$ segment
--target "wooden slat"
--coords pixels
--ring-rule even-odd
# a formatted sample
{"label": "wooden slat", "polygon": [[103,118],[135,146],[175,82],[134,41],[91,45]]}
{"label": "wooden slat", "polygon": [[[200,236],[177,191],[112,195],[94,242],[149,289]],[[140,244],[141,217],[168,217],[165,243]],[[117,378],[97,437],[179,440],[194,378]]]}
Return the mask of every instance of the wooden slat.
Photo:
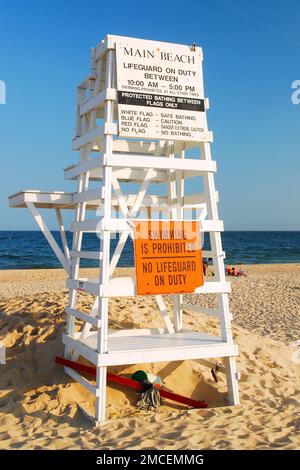
{"label": "wooden slat", "polygon": [[106,134],[113,134],[111,135],[117,134],[117,125],[112,123],[109,127],[105,124],[104,126],[99,126],[87,132],[82,136],[78,137],[75,137],[72,142],[72,149],[76,151],[80,149],[83,146],[87,144],[96,144],[96,139],[103,137]]}
{"label": "wooden slat", "polygon": [[101,320],[97,318],[83,312],[77,310],[70,307],[66,307],[66,309],[65,309],[67,313],[68,314],[75,317],[76,318],[88,323],[98,328],[102,327],[101,326]]}
{"label": "wooden slat", "polygon": [[97,365],[99,361],[98,360],[98,355],[96,351],[92,349],[88,346],[77,340],[76,337],[72,338],[72,337],[65,334],[63,334],[62,339],[63,344],[65,344],[70,350],[75,349],[73,350],[77,351],[83,356],[94,364]]}
{"label": "wooden slat", "polygon": [[94,141],[98,138],[103,137],[104,133],[104,126],[99,126],[94,129],[87,132],[83,135],[72,140],[72,149],[76,151],[80,149],[83,146],[89,143],[94,143]]}
{"label": "wooden slat", "polygon": [[225,257],[225,252],[223,251],[218,254],[212,251],[208,250],[203,250],[202,253],[202,257],[205,258],[210,258],[214,259],[219,258],[224,259]]}
{"label": "wooden slat", "polygon": [[[90,172],[90,180],[94,180],[101,181],[103,177],[102,159],[94,158],[83,163],[69,167],[64,170],[65,174],[65,179],[71,180],[76,178],[80,175],[88,171]],[[132,182],[137,181],[143,181],[145,176],[145,171],[140,169],[124,168],[120,169],[113,169],[113,175],[118,178],[119,181],[128,181]],[[152,182],[165,182],[166,178],[165,172],[161,171],[154,171]]]}
{"label": "wooden slat", "polygon": [[[157,144],[156,140],[151,142],[133,140],[118,139],[113,141],[113,152],[117,153],[118,152],[124,153],[141,154],[148,156],[156,153]],[[179,153],[182,149],[183,143],[179,141],[172,143],[175,153]],[[91,149],[94,151],[103,151],[103,143],[98,141],[97,145]],[[184,145],[186,150],[190,148],[194,148],[195,144],[192,142],[185,142]],[[165,153],[169,146],[167,143],[165,145]]]}
{"label": "wooden slat", "polygon": [[[151,362],[160,362],[193,359],[202,359],[233,356],[237,355],[238,351],[235,345],[224,342],[220,338],[202,333],[194,333],[183,333],[169,334],[154,336],[132,337],[114,338],[109,336],[108,343],[108,354],[103,354],[98,356],[98,364],[102,366],[132,364],[137,364]],[[83,341],[92,351],[95,347],[96,341],[95,333]]]}
{"label": "wooden slat", "polygon": [[174,327],[170,319],[168,310],[167,309],[165,304],[161,295],[157,295],[155,296],[156,298],[157,304],[159,308],[162,318],[168,331],[168,333],[175,333]]}
{"label": "wooden slat", "polygon": [[[148,168],[152,168],[158,170],[153,172],[153,181],[159,180],[163,182],[166,181],[166,174],[169,169],[181,170],[185,171],[185,177],[189,177],[196,176],[204,172],[212,172],[216,171],[216,167],[215,162],[207,162],[202,160],[182,159],[171,159],[164,157],[150,157],[138,156],[139,160],[134,156],[124,156],[119,158],[119,154],[115,154],[107,160],[107,164],[114,167],[113,174],[119,179],[131,181],[136,179],[143,180],[145,175],[145,171],[137,169]],[[98,158],[94,158],[73,166],[65,168],[65,179],[73,179],[82,174],[90,170],[90,179],[102,179],[103,172],[102,169],[103,157]],[[146,158],[146,162],[142,161]]]}
{"label": "wooden slat", "polygon": [[[94,232],[94,233],[102,231],[120,232],[124,231],[133,230],[134,219],[131,220],[123,218],[121,219],[112,218],[107,220],[92,219],[81,222],[73,223],[71,227],[72,231]],[[223,231],[223,221],[219,220],[205,220],[201,222],[201,232],[219,232]]]}
{"label": "wooden slat", "polygon": [[100,232],[102,228],[102,221],[99,219],[90,219],[92,220],[87,220],[80,222],[75,222],[71,224],[71,231],[76,232],[80,231],[85,232],[91,232],[93,233]]}
{"label": "wooden slat", "polygon": [[[136,288],[134,279],[129,277],[117,277],[112,279],[107,286],[101,286],[98,282],[85,279],[76,280],[72,279],[67,280],[67,288],[76,289],[97,296],[111,297],[136,296]],[[230,282],[209,281],[204,283],[204,285],[196,289],[195,293],[230,293]]]}
{"label": "wooden slat", "polygon": [[56,208],[56,213],[60,231],[62,243],[63,245],[65,257],[69,260],[70,258],[69,248],[67,239],[63,222],[61,213],[60,208]]}
{"label": "wooden slat", "polygon": [[[89,206],[101,204],[102,199],[99,195],[101,194],[101,188],[90,190],[79,193],[54,192],[27,190],[19,192],[9,197],[9,206],[15,208],[21,208],[26,207],[26,202],[34,202],[36,208],[50,208],[73,209],[75,204],[79,202],[90,202]],[[143,206],[147,206],[156,205],[155,211],[165,211],[165,207],[160,207],[158,206],[168,204],[168,196],[146,195],[143,199]],[[206,203],[207,197],[204,193],[184,196],[183,206],[190,205],[194,207],[198,204]],[[134,203],[136,199],[136,194],[130,194],[124,196],[127,206],[131,207]],[[117,197],[112,197],[112,205],[117,206],[119,205]],[[135,176],[138,172],[142,179],[144,178],[144,172],[135,170]],[[120,174],[120,170],[117,170],[117,175]],[[88,168],[91,163],[90,163],[84,168]],[[128,169],[128,173],[133,170]],[[154,171],[156,175],[159,173]]]}
{"label": "wooden slat", "polygon": [[99,394],[99,389],[98,389],[85,378],[78,373],[74,370],[69,367],[64,367],[65,372],[74,380],[82,385],[91,393],[96,396]]}
{"label": "wooden slat", "polygon": [[205,293],[210,293],[227,294],[231,292],[231,286],[229,282],[223,281],[208,281],[210,282],[205,282],[203,286],[196,288],[195,291],[196,294]]}
{"label": "wooden slat", "polygon": [[215,317],[219,318],[220,316],[220,312],[217,310],[188,303],[183,303],[182,308],[185,310],[189,310],[197,313]]}
{"label": "wooden slat", "polygon": [[97,260],[101,260],[102,258],[102,253],[98,251],[76,251],[72,250],[71,252],[70,250],[70,256],[74,258],[79,257],[79,258]]}
{"label": "wooden slat", "polygon": [[101,196],[102,192],[101,193],[102,189],[100,186],[99,188],[91,190],[84,191],[80,193],[74,193],[73,198],[73,203],[76,204],[82,202],[89,202],[91,201],[100,203],[103,199]]}
{"label": "wooden slat", "polygon": [[182,170],[202,173],[205,172],[216,172],[216,164],[214,161],[210,161],[195,159],[186,159],[174,158],[145,156],[143,155],[111,154],[113,155],[107,155],[107,165],[114,167],[148,168],[168,170],[171,169],[178,170]]}
{"label": "wooden slat", "polygon": [[84,78],[78,86],[77,89],[80,88],[81,88],[85,90],[90,88],[91,86],[91,81],[95,80],[96,78],[96,76],[92,73],[89,74],[89,75]]}
{"label": "wooden slat", "polygon": [[150,335],[165,334],[169,331],[165,328],[144,328],[142,329],[138,329],[118,330],[108,330],[108,336],[110,337],[114,336],[115,337],[136,336],[142,336],[146,335],[146,336]]}
{"label": "wooden slat", "polygon": [[110,99],[111,100],[116,100],[117,98],[117,90],[115,89],[107,89],[102,91],[95,96],[91,98],[85,102],[80,106],[80,115],[83,115],[91,111],[104,104],[106,100]]}
{"label": "wooden slat", "polygon": [[36,207],[32,202],[26,202],[27,206],[31,213],[35,221],[45,237],[55,254],[59,260],[66,271],[69,276],[70,272],[71,265],[69,260],[65,257],[53,236],[49,230],[47,226]]}
{"label": "wooden slat", "polygon": [[9,206],[17,208],[23,207],[24,208],[28,202],[34,203],[36,208],[46,207],[44,208],[58,207],[72,205],[73,193],[57,192],[59,191],[49,192],[44,191],[24,190],[26,191],[21,191],[9,197]]}
{"label": "wooden slat", "polygon": [[69,167],[65,168],[64,173],[65,171],[65,179],[73,179],[85,173],[94,169],[99,168],[99,170],[102,164],[103,160],[102,156],[99,158],[93,158],[82,162],[76,165]]}

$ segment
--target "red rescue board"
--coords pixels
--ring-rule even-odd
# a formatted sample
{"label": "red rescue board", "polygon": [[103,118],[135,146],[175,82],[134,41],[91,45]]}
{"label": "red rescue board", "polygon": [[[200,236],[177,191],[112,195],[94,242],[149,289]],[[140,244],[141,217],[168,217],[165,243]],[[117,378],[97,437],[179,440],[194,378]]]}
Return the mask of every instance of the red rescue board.
{"label": "red rescue board", "polygon": [[[161,388],[159,389],[161,397],[166,399],[190,406],[194,408],[205,408],[209,405],[203,401],[199,401],[180,395]],[[92,366],[89,366],[63,358],[59,356],[56,356],[55,361],[58,364],[66,366],[71,368],[77,371],[82,373],[86,373],[96,378],[96,368]],[[139,382],[129,378],[110,373],[107,373],[107,380],[110,382],[120,384],[139,391],[143,391],[143,384]]]}

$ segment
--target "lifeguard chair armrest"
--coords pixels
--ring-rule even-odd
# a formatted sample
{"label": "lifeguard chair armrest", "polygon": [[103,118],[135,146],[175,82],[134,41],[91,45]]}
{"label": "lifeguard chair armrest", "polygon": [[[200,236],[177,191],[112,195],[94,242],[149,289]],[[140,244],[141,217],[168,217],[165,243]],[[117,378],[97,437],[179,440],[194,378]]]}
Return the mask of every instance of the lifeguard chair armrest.
{"label": "lifeguard chair armrest", "polygon": [[9,196],[9,206],[13,208],[26,208],[26,202],[32,202],[38,208],[74,208],[73,199],[73,193],[69,192],[59,191],[48,191],[34,190],[30,189],[28,190],[22,190]]}

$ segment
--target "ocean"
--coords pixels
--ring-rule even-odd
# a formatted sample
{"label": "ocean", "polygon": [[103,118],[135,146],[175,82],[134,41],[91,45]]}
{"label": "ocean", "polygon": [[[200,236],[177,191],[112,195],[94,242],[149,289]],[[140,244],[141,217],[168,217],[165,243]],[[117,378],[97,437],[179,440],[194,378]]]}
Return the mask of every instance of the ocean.
{"label": "ocean", "polygon": [[[222,234],[223,249],[226,253],[225,264],[239,264],[300,263],[300,231],[291,232],[285,231],[227,231]],[[57,268],[61,266],[44,237],[40,231],[0,231],[0,270],[15,269],[28,269]],[[133,246],[130,239],[125,247],[120,260],[118,266],[123,267],[133,266]],[[99,250],[99,240],[95,234],[84,234],[83,250]],[[97,262],[93,260],[82,260],[81,267],[92,267],[97,266]],[[52,234],[61,247],[60,232],[53,231]],[[71,247],[72,234],[67,231],[67,239]],[[209,243],[207,238],[204,244],[204,249],[209,249]],[[117,240],[112,240],[112,250],[116,246]]]}

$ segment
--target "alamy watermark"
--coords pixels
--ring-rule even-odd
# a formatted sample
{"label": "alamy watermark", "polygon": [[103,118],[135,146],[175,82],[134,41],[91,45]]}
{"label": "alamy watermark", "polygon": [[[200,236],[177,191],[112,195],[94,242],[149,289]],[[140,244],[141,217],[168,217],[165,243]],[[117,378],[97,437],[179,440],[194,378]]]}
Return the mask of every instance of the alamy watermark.
{"label": "alamy watermark", "polygon": [[3,105],[6,104],[6,85],[4,81],[2,80],[0,80],[0,105],[3,104]]}
{"label": "alamy watermark", "polygon": [[294,80],[291,85],[291,87],[294,91],[292,92],[291,99],[292,103],[296,105],[300,104],[300,80]]}
{"label": "alamy watermark", "polygon": [[[157,203],[151,203],[148,205],[141,204],[137,207],[128,208],[124,197],[123,202],[123,207],[117,205],[111,208],[110,219],[115,222],[116,230],[111,231],[111,239],[119,239],[117,233],[124,231],[129,236],[135,235],[135,238],[147,239],[150,232],[157,233],[162,226],[162,231],[166,233],[166,240],[170,231],[172,231],[172,235],[174,239],[180,239],[183,235],[187,242],[194,239],[198,232],[198,228],[195,222],[203,223],[207,215],[206,203],[200,203],[192,207],[188,207],[184,209],[179,204]],[[103,238],[105,222],[107,222],[104,217],[104,204],[97,206],[96,214],[99,219],[96,229],[96,233],[99,239]],[[141,222],[145,222],[137,232],[135,229],[135,222]],[[200,245],[204,246],[204,236],[202,231],[200,231]],[[125,233],[122,238],[126,236]]]}

